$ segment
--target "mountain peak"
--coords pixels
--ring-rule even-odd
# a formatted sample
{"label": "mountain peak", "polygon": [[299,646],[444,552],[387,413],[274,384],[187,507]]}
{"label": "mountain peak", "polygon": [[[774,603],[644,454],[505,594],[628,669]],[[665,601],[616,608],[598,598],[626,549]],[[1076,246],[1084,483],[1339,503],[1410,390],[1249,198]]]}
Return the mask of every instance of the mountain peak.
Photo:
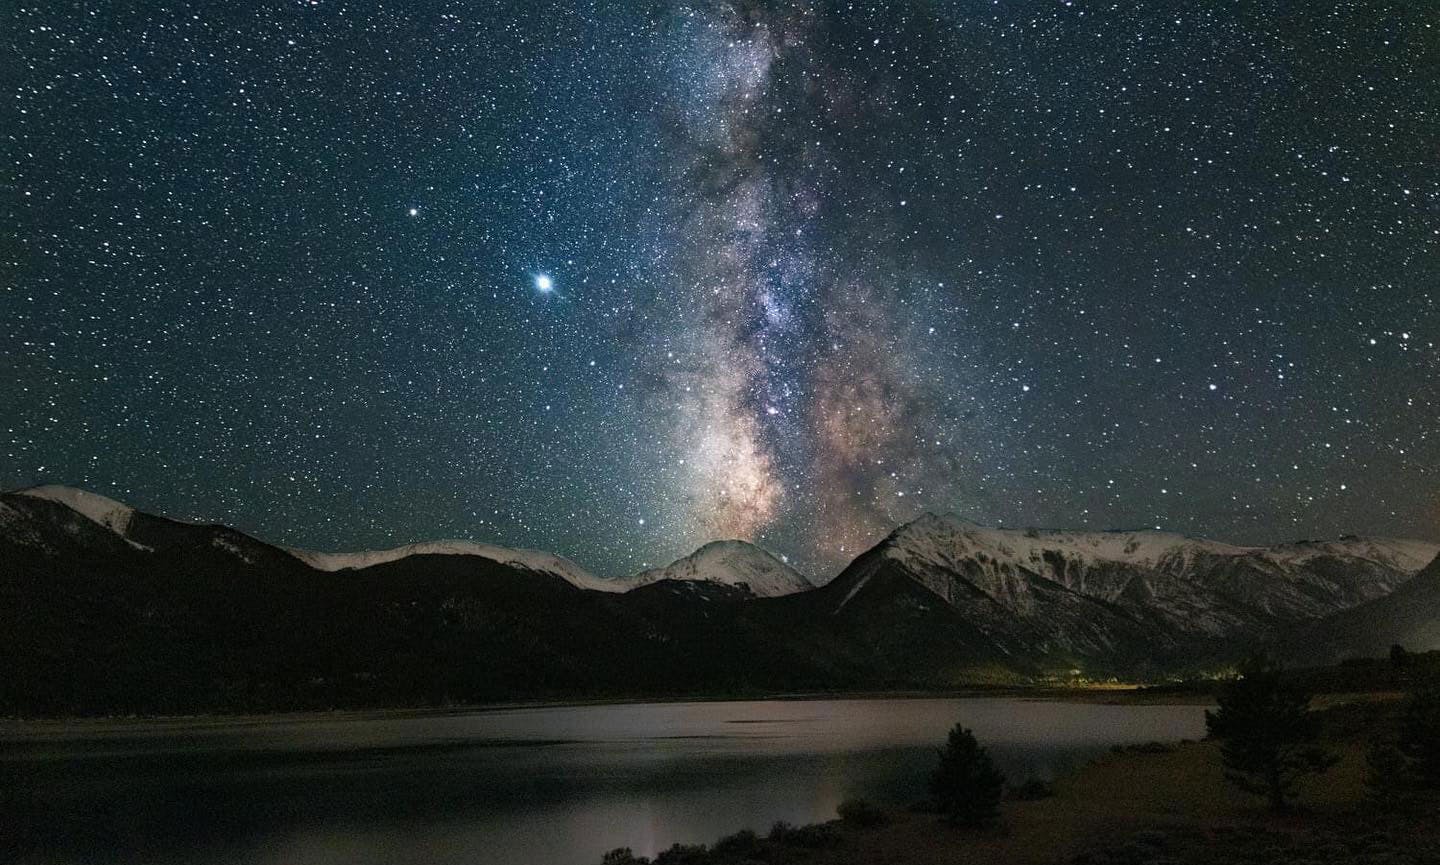
{"label": "mountain peak", "polygon": [[771,553],[752,543],[733,539],[708,542],[694,552],[666,566],[645,571],[625,581],[628,585],[639,586],[663,580],[704,581],[727,585],[745,585],[752,594],[761,597],[773,597],[805,591],[814,587],[811,581]]}
{"label": "mountain peak", "polygon": [[50,501],[60,504],[123,537],[135,513],[134,509],[122,503],[82,489],[60,485],[45,485],[18,490],[15,494]]}
{"label": "mountain peak", "polygon": [[926,511],[914,519],[900,526],[896,531],[903,531],[907,529],[923,530],[927,529],[946,528],[983,529],[987,527],[968,519],[961,517],[953,512],[940,512]]}

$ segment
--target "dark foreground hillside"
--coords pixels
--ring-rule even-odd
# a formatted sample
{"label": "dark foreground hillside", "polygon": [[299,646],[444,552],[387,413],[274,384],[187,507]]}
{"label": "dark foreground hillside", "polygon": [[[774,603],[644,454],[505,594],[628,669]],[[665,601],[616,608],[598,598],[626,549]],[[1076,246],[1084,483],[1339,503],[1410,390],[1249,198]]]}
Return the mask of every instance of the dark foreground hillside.
{"label": "dark foreground hillside", "polygon": [[[950,827],[933,814],[887,809],[877,817],[751,835],[743,832],[704,849],[676,850],[658,856],[656,865],[964,865],[1397,865],[1440,864],[1440,792],[1422,793],[1407,801],[1374,796],[1367,782],[1366,749],[1371,740],[1392,734],[1399,722],[1400,702],[1395,695],[1370,694],[1324,709],[1323,743],[1342,758],[1328,773],[1303,783],[1296,811],[1271,815],[1260,800],[1225,782],[1217,742],[1155,743],[1114,751],[1052,785],[1052,795],[1028,801],[1014,794],[1002,805],[1002,823],[997,829],[969,830]],[[610,863],[626,863],[625,857],[611,856]]]}
{"label": "dark foreground hillside", "polygon": [[[420,556],[354,573],[322,573],[294,565],[227,571],[187,568],[182,561],[165,568],[114,550],[102,560],[61,566],[44,558],[21,562],[0,583],[0,666],[0,711],[13,714],[66,715],[134,713],[157,714],[429,705],[521,699],[575,698],[687,692],[699,681],[718,690],[787,689],[842,684],[860,679],[839,660],[821,664],[791,655],[786,645],[757,644],[740,622],[717,634],[718,622],[655,585],[624,596],[582,591],[556,578],[517,571],[495,563]],[[710,587],[715,609],[726,607],[723,589]]]}
{"label": "dark foreground hillside", "polygon": [[[889,618],[870,618],[861,604],[839,616],[816,613],[824,595],[756,598],[739,588],[711,583],[664,581],[622,593],[585,591],[554,575],[526,571],[474,556],[417,555],[355,571],[318,571],[279,549],[224,527],[190,525],[136,513],[124,538],[50,501],[30,500],[25,542],[0,546],[0,713],[14,715],[176,714],[444,705],[528,699],[573,699],[684,695],[740,695],[817,690],[930,687],[974,681],[974,668],[999,661],[993,649],[958,613],[940,603],[911,604]],[[894,663],[915,656],[947,659],[942,667]]]}

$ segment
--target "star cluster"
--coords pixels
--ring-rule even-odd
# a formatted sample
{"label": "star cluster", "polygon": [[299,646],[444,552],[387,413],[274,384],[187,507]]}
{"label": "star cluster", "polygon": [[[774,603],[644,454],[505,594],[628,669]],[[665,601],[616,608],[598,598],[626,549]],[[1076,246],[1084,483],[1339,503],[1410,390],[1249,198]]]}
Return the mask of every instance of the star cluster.
{"label": "star cluster", "polygon": [[21,2],[6,8],[0,103],[0,487],[68,482],[171,516],[224,522],[291,546],[355,549],[451,535],[558,551],[601,573],[631,572],[722,536],[758,541],[811,572],[826,573],[922,510],[952,511],[984,523],[1098,528],[1154,526],[1248,543],[1355,532],[1440,538],[1440,16],[1420,3],[1262,4],[712,0],[486,2],[273,0],[241,4],[182,2],[123,7]]}

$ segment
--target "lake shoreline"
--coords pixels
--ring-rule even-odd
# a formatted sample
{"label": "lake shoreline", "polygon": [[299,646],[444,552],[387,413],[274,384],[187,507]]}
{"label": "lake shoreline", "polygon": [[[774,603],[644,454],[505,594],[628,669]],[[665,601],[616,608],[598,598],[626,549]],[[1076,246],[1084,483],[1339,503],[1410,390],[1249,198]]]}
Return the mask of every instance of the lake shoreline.
{"label": "lake shoreline", "polygon": [[1209,689],[1181,688],[1135,684],[1082,687],[1020,686],[979,686],[939,690],[878,690],[737,695],[672,695],[583,699],[526,700],[429,707],[349,708],[343,709],[173,715],[57,716],[0,718],[0,737],[6,729],[39,728],[49,725],[83,725],[240,726],[276,723],[304,723],[308,721],[367,720],[444,717],[507,711],[605,706],[668,704],[673,705],[765,701],[793,702],[839,700],[1013,699],[1052,702],[1127,705],[1209,705],[1213,700]]}
{"label": "lake shoreline", "polygon": [[[1218,742],[1208,738],[1114,748],[1050,782],[1041,796],[1016,797],[1013,785],[1002,802],[1000,824],[989,829],[954,828],[926,809],[866,805],[867,820],[836,819],[764,835],[740,832],[674,860],[701,865],[733,865],[736,848],[747,847],[745,862],[782,862],[788,865],[970,865],[1236,865],[1243,863],[1384,863],[1419,865],[1440,860],[1440,794],[1427,793],[1403,806],[1377,799],[1367,779],[1366,737],[1381,729],[1393,733],[1399,721],[1400,693],[1360,692],[1339,696],[1318,710],[1322,719],[1321,741],[1339,760],[1326,774],[1302,779],[1295,808],[1279,815],[1226,780]],[[617,856],[614,865],[640,865],[649,859]]]}
{"label": "lake shoreline", "polygon": [[[987,690],[968,698],[909,694],[910,699],[802,699],[617,704],[483,711],[336,713],[238,718],[108,719],[0,726],[0,762],[23,782],[10,815],[33,862],[74,863],[102,860],[127,865],[169,860],[200,865],[261,865],[277,861],[401,863],[411,861],[464,865],[479,860],[585,865],[603,850],[629,845],[652,855],[676,842],[701,844],[741,826],[806,825],[831,818],[845,798],[859,797],[892,803],[908,801],[948,729],[960,718],[988,741],[998,764],[1015,777],[1055,777],[1110,746],[1200,736],[1201,706],[1126,706],[1054,700],[1054,693],[1006,698]],[[346,859],[313,857],[334,844],[348,851]]]}

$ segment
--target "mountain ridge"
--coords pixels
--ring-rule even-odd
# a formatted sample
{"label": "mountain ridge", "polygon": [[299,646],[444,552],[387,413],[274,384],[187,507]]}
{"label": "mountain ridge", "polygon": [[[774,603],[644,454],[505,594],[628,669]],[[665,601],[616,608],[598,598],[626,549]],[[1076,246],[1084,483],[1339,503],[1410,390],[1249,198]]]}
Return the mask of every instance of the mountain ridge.
{"label": "mountain ridge", "polygon": [[872,579],[883,574],[892,593],[895,580],[907,579],[958,611],[1009,652],[1084,667],[1097,661],[1111,667],[1163,673],[1222,656],[1235,644],[1255,644],[1268,636],[1387,595],[1405,583],[1440,546],[1416,541],[1360,538],[1259,547],[1243,547],[1168,533],[1144,532],[1072,532],[989,528],[949,515],[926,514],[900,527],[853,562],[826,586],[834,614],[864,600]]}
{"label": "mountain ridge", "polygon": [[580,566],[549,554],[468,542],[431,542],[369,553],[317,554],[277,547],[228,527],[174,521],[66,487],[0,494],[0,665],[13,673],[0,681],[0,711],[43,714],[139,713],[419,705],[506,700],[865,689],[936,689],[988,683],[1113,678],[1148,681],[1220,668],[1240,653],[1335,616],[1398,596],[1416,573],[1409,568],[1436,543],[1357,538],[1253,548],[1151,532],[1055,532],[988,528],[950,516],[927,515],[901,526],[820,586],[759,547],[738,540],[710,543],[674,563],[592,588]]}
{"label": "mountain ridge", "polygon": [[[1264,556],[1276,560],[1296,559],[1338,551],[1353,555],[1356,548],[1369,550],[1378,561],[1417,573],[1440,552],[1440,543],[1406,538],[1345,535],[1335,539],[1303,539],[1271,545],[1240,545],[1155,529],[1113,529],[1085,530],[991,527],[948,513],[926,512],[899,526],[877,544],[876,548],[892,544],[893,538],[940,525],[951,531],[996,538],[1025,539],[1032,548],[1077,550],[1090,545],[1098,560],[1143,563],[1156,561],[1156,550],[1188,549],[1233,556]],[[794,575],[789,580],[797,592],[826,583],[808,578],[759,545],[736,539],[714,539],[666,565],[614,577],[601,577],[571,560],[548,551],[514,547],[464,539],[430,539],[374,550],[325,552],[291,547],[278,547],[319,570],[333,571],[363,568],[413,555],[471,555],[517,565],[523,569],[558,574],[580,587],[604,591],[622,591],[662,579],[680,578],[659,575],[695,569],[680,567],[712,549],[740,545]],[[125,528],[138,509],[97,493],[62,485],[45,485],[1,492],[0,496],[19,495],[43,498],[63,504],[125,538]],[[1111,541],[1123,538],[1122,551],[1118,556]]]}

